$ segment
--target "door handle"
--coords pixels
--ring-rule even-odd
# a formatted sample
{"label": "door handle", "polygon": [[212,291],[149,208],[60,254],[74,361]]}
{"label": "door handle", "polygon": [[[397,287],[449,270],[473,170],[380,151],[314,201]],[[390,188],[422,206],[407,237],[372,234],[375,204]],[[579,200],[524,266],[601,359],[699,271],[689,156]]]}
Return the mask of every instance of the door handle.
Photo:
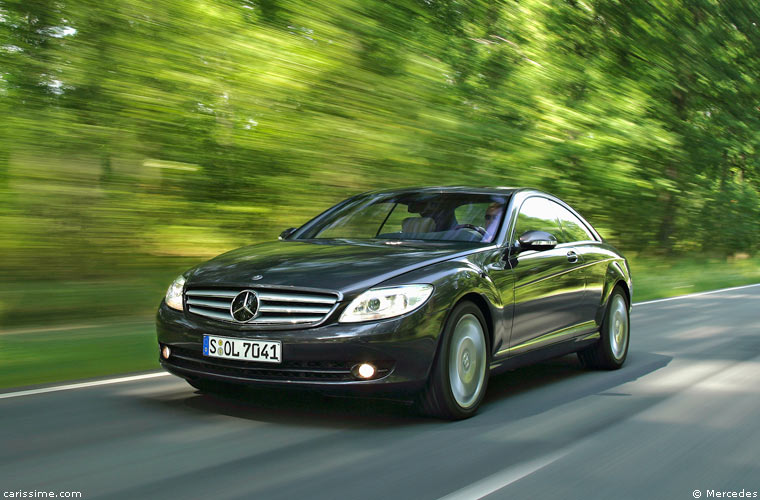
{"label": "door handle", "polygon": [[569,250],[566,255],[568,262],[573,263],[575,263],[579,261],[579,257],[575,251]]}

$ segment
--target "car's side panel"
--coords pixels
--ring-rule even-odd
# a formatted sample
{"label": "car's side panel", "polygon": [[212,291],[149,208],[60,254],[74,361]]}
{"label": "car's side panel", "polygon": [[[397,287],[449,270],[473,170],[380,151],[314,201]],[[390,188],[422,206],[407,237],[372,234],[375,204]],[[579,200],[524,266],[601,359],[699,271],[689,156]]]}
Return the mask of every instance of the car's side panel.
{"label": "car's side panel", "polygon": [[499,373],[553,358],[576,352],[592,345],[598,340],[599,336],[597,332],[596,336],[590,335],[585,335],[567,338],[559,341],[548,344],[539,349],[528,350],[516,349],[512,351],[509,357],[503,357],[493,360],[491,364],[492,373]]}
{"label": "car's side panel", "polygon": [[587,328],[587,319],[582,308],[585,299],[586,263],[581,255],[576,262],[570,254],[575,250],[575,246],[570,244],[559,245],[554,249],[542,251],[517,251],[515,246],[518,216],[525,201],[537,197],[560,202],[550,195],[530,190],[525,190],[514,193],[507,209],[508,222],[501,241],[510,256],[509,263],[512,270],[514,283],[515,311],[509,345],[497,354],[501,356],[513,354],[509,351],[537,349],[549,343],[563,339],[579,328],[584,332]]}
{"label": "car's side panel", "polygon": [[[536,269],[521,276],[520,263],[522,254],[512,255],[510,262],[514,269],[515,297],[515,316],[509,348],[498,352],[496,358],[497,364],[507,366],[498,359],[526,358],[526,352],[551,351],[561,344],[570,351],[580,348],[596,340],[594,336],[603,318],[607,299],[616,283],[625,282],[630,291],[632,285],[626,262],[614,248],[604,243],[601,237],[587,221],[564,202],[550,195],[532,190],[520,190],[514,193],[507,208],[507,222],[504,226],[500,241],[509,252],[514,253],[514,248],[509,244],[515,237],[514,233],[519,210],[525,200],[536,195],[548,198],[567,209],[578,218],[593,236],[593,240],[558,245],[552,253],[542,252],[547,268],[552,267],[547,263],[553,258],[558,259],[561,250],[563,255],[571,249],[578,254],[579,260],[576,267],[552,275],[551,270]],[[544,292],[549,295],[554,294],[554,302],[561,311],[564,303],[556,296],[566,294],[565,300],[574,305],[574,310],[563,317],[556,309],[552,311],[552,301],[541,295],[541,291],[529,288],[544,281],[555,282],[544,286]],[[546,318],[547,310],[556,316],[542,327],[531,322],[541,321],[541,312]],[[540,306],[531,314],[525,304],[535,300]],[[543,272],[552,276],[548,279],[543,276],[530,278]],[[525,331],[520,330],[525,323]]]}
{"label": "car's side panel", "polygon": [[[572,328],[585,321],[580,313],[584,298],[585,274],[582,262],[569,263],[567,256],[567,248],[557,248],[540,252],[530,251],[518,255],[513,270],[515,278],[515,311],[509,348],[524,344],[561,330]],[[524,346],[530,348],[539,347],[539,343]]]}

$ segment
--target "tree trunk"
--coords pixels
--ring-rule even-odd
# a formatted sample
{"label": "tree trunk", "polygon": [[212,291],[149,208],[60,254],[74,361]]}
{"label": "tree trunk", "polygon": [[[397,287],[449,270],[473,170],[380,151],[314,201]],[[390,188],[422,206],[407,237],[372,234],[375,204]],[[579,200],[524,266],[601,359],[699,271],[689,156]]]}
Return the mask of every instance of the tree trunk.
{"label": "tree trunk", "polygon": [[9,179],[9,162],[10,156],[8,151],[4,148],[0,147],[0,190],[4,190],[8,187]]}
{"label": "tree trunk", "polygon": [[107,153],[102,153],[100,161],[101,171],[99,182],[102,189],[107,189],[112,180],[113,174],[111,163],[111,156]]}
{"label": "tree trunk", "polygon": [[[674,192],[670,190],[666,190],[661,196],[661,203],[664,210],[663,216],[658,233],[657,240],[662,251],[669,254],[673,252],[674,236],[676,225],[676,212],[678,209],[678,198]],[[676,168],[672,166],[668,166],[665,172],[667,178],[678,185],[678,177]]]}

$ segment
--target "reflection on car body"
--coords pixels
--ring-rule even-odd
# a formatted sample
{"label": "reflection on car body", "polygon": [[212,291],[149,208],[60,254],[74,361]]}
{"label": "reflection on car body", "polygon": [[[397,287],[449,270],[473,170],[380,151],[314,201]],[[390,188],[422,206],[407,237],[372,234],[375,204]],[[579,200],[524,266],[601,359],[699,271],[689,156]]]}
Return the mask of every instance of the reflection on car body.
{"label": "reflection on car body", "polygon": [[413,399],[425,413],[445,418],[464,418],[473,415],[483,399],[490,374],[542,359],[577,352],[584,366],[614,370],[622,365],[627,355],[632,284],[627,261],[576,212],[558,198],[532,189],[439,187],[373,192],[351,197],[298,228],[284,231],[279,241],[245,247],[223,254],[184,273],[171,285],[158,311],[157,326],[161,365],[202,391],[214,391],[228,384],[291,386],[360,395],[377,395]]}

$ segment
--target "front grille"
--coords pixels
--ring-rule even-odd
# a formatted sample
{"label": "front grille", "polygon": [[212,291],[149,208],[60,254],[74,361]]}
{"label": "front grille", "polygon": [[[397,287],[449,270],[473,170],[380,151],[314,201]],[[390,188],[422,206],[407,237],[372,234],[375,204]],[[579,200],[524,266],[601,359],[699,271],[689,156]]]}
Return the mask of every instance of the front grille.
{"label": "front grille", "polygon": [[[245,323],[255,325],[296,325],[315,324],[321,322],[333,309],[339,300],[337,294],[326,292],[320,292],[275,288],[255,288],[249,288],[255,291],[259,301],[258,314],[254,319]],[[242,291],[250,289],[212,288],[192,288],[185,291],[186,305],[188,312],[217,320],[238,323],[232,317],[230,310],[231,301]]]}

